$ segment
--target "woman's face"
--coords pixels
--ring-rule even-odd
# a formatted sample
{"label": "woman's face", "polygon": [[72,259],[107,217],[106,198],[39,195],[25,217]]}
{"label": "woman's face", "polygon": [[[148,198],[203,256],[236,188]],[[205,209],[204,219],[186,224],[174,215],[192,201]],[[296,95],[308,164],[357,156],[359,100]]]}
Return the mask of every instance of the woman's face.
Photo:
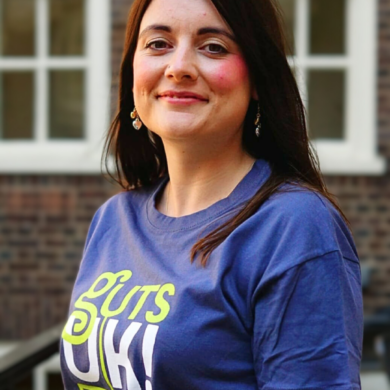
{"label": "woman's face", "polygon": [[141,23],[139,37],[134,59],[134,83],[133,90],[135,103],[139,116],[146,126],[165,140],[170,139],[183,140],[195,137],[220,140],[222,136],[226,139],[240,136],[251,96],[256,97],[251,84],[247,66],[230,28],[222,18],[210,0],[153,0],[145,13]]}

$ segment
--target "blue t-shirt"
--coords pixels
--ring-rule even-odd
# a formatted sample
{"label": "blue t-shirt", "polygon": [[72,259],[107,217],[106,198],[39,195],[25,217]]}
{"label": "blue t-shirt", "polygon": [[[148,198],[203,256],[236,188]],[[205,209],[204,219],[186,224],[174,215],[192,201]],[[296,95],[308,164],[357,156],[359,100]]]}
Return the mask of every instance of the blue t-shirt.
{"label": "blue t-shirt", "polygon": [[359,370],[362,340],[362,304],[359,262],[351,235],[343,220],[330,203],[313,192],[291,186],[270,198],[257,212],[238,227],[212,254],[206,267],[190,262],[190,250],[197,240],[234,215],[258,190],[270,174],[269,164],[258,159],[252,169],[228,197],[199,212],[179,218],[166,217],[155,208],[155,200],[168,179],[162,179],[152,187],[118,194],[105,203],[94,216],[87,239],[83,257],[71,300],[70,314],[61,343],[61,360],[64,383],[67,390],[125,389],[130,390],[353,390],[360,389]]}

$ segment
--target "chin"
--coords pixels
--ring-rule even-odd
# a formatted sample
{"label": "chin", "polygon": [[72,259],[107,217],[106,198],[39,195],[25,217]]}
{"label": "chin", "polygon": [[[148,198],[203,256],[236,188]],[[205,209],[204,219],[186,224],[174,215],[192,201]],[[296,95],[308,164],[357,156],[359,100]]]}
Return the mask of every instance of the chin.
{"label": "chin", "polygon": [[190,124],[185,124],[181,125],[173,124],[170,126],[159,127],[155,133],[159,135],[163,139],[187,139],[193,137],[200,132],[201,129],[197,129],[197,128]]}
{"label": "chin", "polygon": [[194,115],[187,114],[183,115],[169,115],[168,117],[162,118],[160,116],[158,123],[151,127],[152,130],[162,138],[188,138],[189,136],[193,136],[200,133],[204,127],[200,121],[198,121]]}

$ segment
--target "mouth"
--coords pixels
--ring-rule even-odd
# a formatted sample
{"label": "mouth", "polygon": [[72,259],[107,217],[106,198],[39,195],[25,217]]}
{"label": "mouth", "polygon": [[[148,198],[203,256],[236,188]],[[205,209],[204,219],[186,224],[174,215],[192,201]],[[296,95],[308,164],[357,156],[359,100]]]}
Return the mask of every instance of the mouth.
{"label": "mouth", "polygon": [[208,102],[208,99],[201,95],[192,92],[184,91],[179,92],[177,91],[166,91],[157,95],[157,99],[162,99],[174,102],[176,101],[179,102],[197,102],[195,101],[202,102]]}

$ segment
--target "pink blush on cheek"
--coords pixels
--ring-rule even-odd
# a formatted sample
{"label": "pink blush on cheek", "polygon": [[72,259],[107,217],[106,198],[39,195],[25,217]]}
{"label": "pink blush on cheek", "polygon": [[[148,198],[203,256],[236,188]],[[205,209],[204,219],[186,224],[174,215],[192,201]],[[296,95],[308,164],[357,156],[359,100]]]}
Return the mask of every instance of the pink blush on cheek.
{"label": "pink blush on cheek", "polygon": [[152,88],[157,81],[161,73],[155,63],[150,63],[150,61],[144,61],[141,59],[133,62],[134,85],[139,88],[144,89],[148,89]]}
{"label": "pink blush on cheek", "polygon": [[215,70],[212,78],[217,85],[221,89],[229,89],[238,85],[242,85],[244,83],[249,83],[249,72],[246,64],[243,58],[237,55],[225,60],[220,62]]}

